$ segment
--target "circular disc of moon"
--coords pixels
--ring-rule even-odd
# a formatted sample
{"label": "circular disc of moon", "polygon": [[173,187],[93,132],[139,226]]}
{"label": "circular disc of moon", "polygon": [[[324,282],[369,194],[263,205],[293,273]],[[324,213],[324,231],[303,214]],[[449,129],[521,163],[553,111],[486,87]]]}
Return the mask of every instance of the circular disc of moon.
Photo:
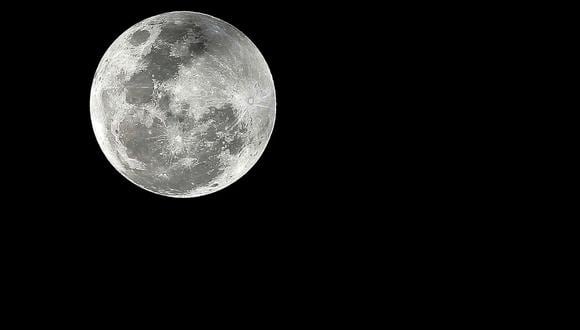
{"label": "circular disc of moon", "polygon": [[114,168],[134,184],[151,192],[170,197],[195,197],[209,194],[230,185],[246,173],[257,161],[266,147],[274,126],[276,102],[273,80],[267,64],[259,51],[249,38],[230,24],[208,15],[192,12],[171,12],[148,18],[131,27],[115,40],[103,56],[96,71],[91,90],[90,107],[92,126],[101,149]]}

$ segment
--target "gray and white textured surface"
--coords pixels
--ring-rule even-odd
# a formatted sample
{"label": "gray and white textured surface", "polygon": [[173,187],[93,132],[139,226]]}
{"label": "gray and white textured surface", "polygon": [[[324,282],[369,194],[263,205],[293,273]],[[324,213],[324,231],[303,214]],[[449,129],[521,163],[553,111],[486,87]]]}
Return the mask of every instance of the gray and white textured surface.
{"label": "gray and white textured surface", "polygon": [[256,162],[264,150],[271,134],[275,119],[275,94],[273,81],[267,64],[257,48],[245,35],[228,23],[208,15],[191,12],[170,12],[146,19],[129,28],[111,45],[102,58],[94,77],[90,99],[92,125],[100,147],[115,169],[136,185],[154,193],[172,197],[194,197],[208,194],[226,187],[244,175]]}

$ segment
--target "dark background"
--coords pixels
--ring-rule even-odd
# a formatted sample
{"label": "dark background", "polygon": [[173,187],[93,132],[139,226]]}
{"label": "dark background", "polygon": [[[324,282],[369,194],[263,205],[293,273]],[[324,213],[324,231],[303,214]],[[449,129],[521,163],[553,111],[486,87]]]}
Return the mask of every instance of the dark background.
{"label": "dark background", "polygon": [[[511,179],[530,165],[510,166],[508,155],[516,153],[529,135],[519,135],[517,142],[504,142],[500,131],[522,127],[522,115],[512,122],[507,114],[518,107],[523,97],[504,102],[500,95],[514,95],[517,85],[507,72],[534,52],[512,55],[509,46],[519,41],[529,25],[517,23],[515,30],[504,29],[500,21],[524,16],[522,5],[510,14],[503,6],[408,2],[404,5],[364,1],[118,1],[89,2],[20,2],[15,9],[3,4],[2,63],[3,96],[2,142],[3,183],[2,214],[3,272],[25,282],[5,281],[23,300],[38,302],[23,290],[52,290],[40,304],[52,307],[68,286],[77,294],[68,300],[84,309],[83,299],[104,296],[104,305],[123,304],[118,310],[126,311],[126,299],[117,299],[119,293],[137,292],[134,297],[150,296],[156,285],[177,293],[218,280],[211,288],[245,293],[243,297],[255,297],[255,287],[267,292],[257,296],[273,309],[281,309],[275,298],[296,302],[284,320],[304,313],[319,314],[328,301],[348,307],[345,312],[337,308],[324,322],[350,315],[353,302],[368,313],[390,311],[381,303],[386,298],[405,309],[409,302],[450,309],[439,300],[450,296],[449,287],[459,287],[460,297],[452,299],[471,310],[472,287],[490,291],[494,305],[501,297],[538,268],[508,280],[510,289],[495,295],[493,281],[505,281],[509,267],[486,267],[504,258],[506,266],[517,264],[529,251],[530,244],[519,244],[518,237],[544,242],[540,235],[526,235],[529,219],[522,212],[535,206],[517,204],[518,193],[510,187]],[[256,44],[269,64],[277,91],[277,116],[272,138],[258,163],[240,180],[215,194],[191,199],[175,199],[154,195],[133,185],[114,170],[97,145],[90,123],[89,96],[93,76],[102,55],[119,34],[142,19],[172,10],[190,10],[209,14],[235,25]],[[524,64],[525,78],[535,74],[536,63]],[[432,319],[412,308],[414,318]],[[510,227],[510,218],[527,222],[521,225]],[[511,242],[516,249],[502,249],[502,242]],[[162,273],[167,274],[168,281],[150,277]],[[398,289],[404,299],[390,299]],[[524,179],[534,185],[535,172]],[[496,159],[497,147],[507,145]],[[197,274],[210,280],[195,281]]]}
{"label": "dark background", "polygon": [[[430,11],[425,5],[411,5],[405,8],[393,5],[380,7],[370,1],[351,4],[297,1],[288,2],[140,1],[104,1],[90,5],[79,3],[41,3],[25,17],[14,17],[15,34],[6,43],[19,50],[17,60],[26,64],[15,67],[22,74],[15,75],[21,98],[29,112],[10,112],[22,120],[26,134],[18,134],[20,141],[15,151],[17,171],[27,173],[14,188],[27,202],[21,211],[39,213],[36,219],[57,217],[63,219],[62,227],[71,225],[111,232],[113,228],[123,231],[137,229],[191,232],[193,226],[214,226],[237,232],[319,235],[323,232],[371,232],[386,217],[411,217],[437,205],[421,203],[422,198],[436,192],[427,178],[433,174],[442,153],[428,154],[432,141],[420,131],[432,123],[434,111],[425,109],[424,102],[433,102],[436,95],[421,87],[434,84],[427,67],[433,64],[434,56],[443,47],[440,38],[418,23],[417,16]],[[152,194],[130,183],[110,165],[97,144],[90,122],[89,97],[93,75],[103,54],[113,41],[130,26],[153,15],[174,10],[198,11],[220,18],[240,29],[257,45],[270,67],[276,88],[277,116],[273,133],[263,156],[246,175],[225,189],[200,198],[175,199]],[[402,222],[390,222],[394,227]]]}
{"label": "dark background", "polygon": [[[389,148],[376,138],[376,130],[369,128],[381,122],[380,115],[387,110],[388,83],[381,73],[389,50],[384,48],[389,39],[374,35],[375,24],[365,12],[373,12],[371,7],[341,7],[337,4],[320,7],[305,3],[248,2],[174,1],[145,2],[141,1],[105,1],[89,7],[83,4],[46,4],[46,17],[41,22],[32,56],[47,64],[37,67],[43,73],[35,78],[44,88],[30,100],[44,109],[37,131],[42,140],[43,174],[36,174],[50,198],[40,200],[52,211],[84,217],[91,213],[106,215],[130,215],[128,222],[152,218],[158,221],[181,222],[211,222],[217,219],[239,222],[264,218],[271,222],[288,215],[304,222],[304,217],[317,217],[320,222],[339,213],[330,211],[361,201],[361,195],[376,193],[361,187],[374,186],[385,170],[384,151],[374,148]],[[94,72],[104,52],[119,35],[135,23],[153,15],[174,10],[198,11],[223,19],[244,32],[258,47],[269,64],[275,83],[277,95],[277,117],[272,137],[259,162],[237,182],[217,193],[194,199],[174,199],[156,195],[138,188],[116,172],[103,155],[92,132],[89,109],[89,95]],[[377,86],[381,89],[380,96],[373,93]],[[364,215],[365,209],[358,209],[358,216]],[[387,125],[379,125],[379,129],[387,130]],[[342,205],[342,201],[350,199],[350,203]]]}
{"label": "dark background", "polygon": [[[506,161],[489,159],[470,135],[490,140],[499,130],[490,124],[478,133],[478,124],[487,118],[504,123],[505,117],[492,115],[506,106],[489,99],[501,87],[497,78],[487,81],[483,70],[493,74],[491,58],[503,56],[503,50],[485,47],[474,32],[466,28],[480,8],[447,8],[439,4],[382,5],[374,2],[255,1],[118,1],[87,3],[44,2],[7,12],[1,50],[10,58],[2,63],[2,78],[9,87],[2,96],[12,104],[3,111],[3,163],[11,168],[3,172],[5,192],[0,234],[9,258],[15,260],[16,277],[28,280],[26,287],[60,289],[59,282],[80,284],[74,288],[91,287],[97,295],[107,295],[107,306],[117,295],[106,282],[133,289],[142,295],[149,294],[149,285],[138,282],[152,274],[166,273],[170,281],[150,280],[177,292],[217,280],[224,290],[245,288],[244,297],[253,295],[254,288],[266,288],[268,304],[277,297],[293,297],[318,314],[323,300],[344,301],[350,294],[369,293],[375,297],[347,299],[351,303],[366,302],[373,304],[367,311],[385,308],[373,302],[390,296],[392,287],[401,289],[408,300],[423,301],[409,291],[432,287],[447,289],[438,278],[453,282],[486,271],[477,261],[503,239],[517,237],[502,220],[520,212],[506,213],[493,206],[512,203],[513,197],[493,176],[493,168],[504,168]],[[259,47],[272,72],[277,94],[277,116],[273,134],[262,157],[248,173],[232,185],[214,194],[192,199],[175,199],[156,195],[135,186],[114,170],[97,145],[90,122],[89,95],[94,72],[107,47],[132,24],[151,16],[173,10],[188,10],[206,13],[231,23],[247,35]],[[495,25],[487,15],[480,26]],[[199,273],[209,281],[191,281]],[[449,295],[446,291],[432,295],[433,299]],[[519,252],[508,258],[519,261]],[[374,294],[386,286],[389,292]],[[501,278],[503,271],[489,277]]]}

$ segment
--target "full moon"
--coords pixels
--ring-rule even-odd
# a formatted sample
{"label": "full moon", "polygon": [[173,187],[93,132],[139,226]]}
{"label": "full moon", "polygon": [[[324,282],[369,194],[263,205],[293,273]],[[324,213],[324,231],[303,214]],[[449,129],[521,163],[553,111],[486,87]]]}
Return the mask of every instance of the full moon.
{"label": "full moon", "polygon": [[135,185],[154,193],[171,197],[196,197],[212,193],[228,186],[244,175],[258,160],[266,147],[274,126],[276,107],[274,83],[266,61],[251,40],[233,26],[212,16],[193,12],[169,12],[145,19],[129,28],[114,41],[102,58],[95,73],[91,90],[90,105],[91,121],[98,144],[113,167]]}

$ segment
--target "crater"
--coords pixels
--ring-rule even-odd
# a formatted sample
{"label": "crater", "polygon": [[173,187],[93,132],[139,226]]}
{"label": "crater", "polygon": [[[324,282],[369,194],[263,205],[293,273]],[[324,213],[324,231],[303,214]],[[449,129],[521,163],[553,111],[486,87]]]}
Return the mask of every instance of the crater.
{"label": "crater", "polygon": [[150,36],[150,32],[146,30],[139,30],[139,31],[134,32],[129,41],[131,45],[136,46],[143,44]]}

